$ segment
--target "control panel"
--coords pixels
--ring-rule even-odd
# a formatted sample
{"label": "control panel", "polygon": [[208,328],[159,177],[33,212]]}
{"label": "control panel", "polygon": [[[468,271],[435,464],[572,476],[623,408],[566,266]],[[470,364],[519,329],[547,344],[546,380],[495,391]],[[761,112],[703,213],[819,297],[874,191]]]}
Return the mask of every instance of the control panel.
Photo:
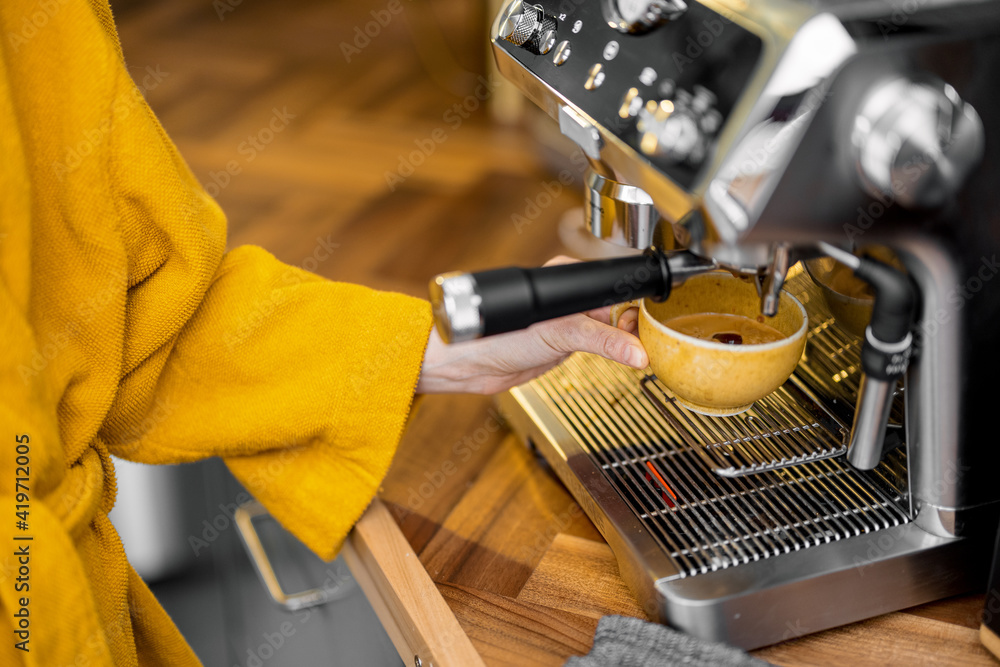
{"label": "control panel", "polygon": [[680,0],[541,0],[536,3],[512,0],[501,13],[496,44],[528,70],[682,186],[689,189],[714,150],[715,141],[758,64],[763,47],[760,38],[733,22],[730,18],[692,1]]}

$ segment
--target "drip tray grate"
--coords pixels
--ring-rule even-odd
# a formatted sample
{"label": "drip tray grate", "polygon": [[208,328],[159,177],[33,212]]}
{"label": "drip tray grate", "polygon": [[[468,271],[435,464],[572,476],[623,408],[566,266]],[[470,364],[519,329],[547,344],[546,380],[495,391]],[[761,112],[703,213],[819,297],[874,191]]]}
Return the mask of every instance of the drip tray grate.
{"label": "drip tray grate", "polygon": [[[643,374],[593,355],[578,353],[531,383],[549,410],[556,415],[661,547],[675,562],[682,578],[898,525],[908,522],[907,504],[898,471],[905,468],[905,454],[897,449],[874,471],[864,474],[833,458],[822,458],[815,452],[834,452],[843,445],[843,428],[809,397],[799,385],[787,384],[773,395],[739,417],[713,418],[698,416],[673,403],[660,384],[643,380]],[[737,470],[757,466],[755,474],[720,476],[715,470]],[[780,468],[771,464],[778,456],[796,465]],[[643,390],[661,394],[655,402]]]}
{"label": "drip tray grate", "polygon": [[699,453],[716,474],[732,477],[756,473],[841,455],[846,452],[848,431],[840,424],[792,380],[756,403],[744,413],[728,417],[708,417],[681,407],[670,392],[650,375],[640,381],[642,392],[671,424],[692,450]]}

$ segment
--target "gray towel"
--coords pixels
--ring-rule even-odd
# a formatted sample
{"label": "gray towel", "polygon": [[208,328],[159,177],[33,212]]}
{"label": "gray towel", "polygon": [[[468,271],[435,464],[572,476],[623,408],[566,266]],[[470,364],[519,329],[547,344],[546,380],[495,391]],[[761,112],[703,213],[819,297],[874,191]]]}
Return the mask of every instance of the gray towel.
{"label": "gray towel", "polygon": [[661,625],[630,617],[616,616],[605,616],[599,620],[590,654],[580,657],[571,657],[563,667],[671,667],[675,666],[694,667],[765,667],[770,664],[757,659],[736,648],[723,644],[706,641]]}

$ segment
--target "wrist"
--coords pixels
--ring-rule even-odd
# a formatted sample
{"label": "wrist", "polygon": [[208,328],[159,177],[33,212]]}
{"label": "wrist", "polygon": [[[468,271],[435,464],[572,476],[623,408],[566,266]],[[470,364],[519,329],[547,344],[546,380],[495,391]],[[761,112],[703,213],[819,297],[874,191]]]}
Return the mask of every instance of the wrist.
{"label": "wrist", "polygon": [[470,391],[469,384],[472,373],[464,350],[445,343],[440,337],[436,328],[432,327],[429,334],[421,369],[416,388],[416,393],[461,393]]}

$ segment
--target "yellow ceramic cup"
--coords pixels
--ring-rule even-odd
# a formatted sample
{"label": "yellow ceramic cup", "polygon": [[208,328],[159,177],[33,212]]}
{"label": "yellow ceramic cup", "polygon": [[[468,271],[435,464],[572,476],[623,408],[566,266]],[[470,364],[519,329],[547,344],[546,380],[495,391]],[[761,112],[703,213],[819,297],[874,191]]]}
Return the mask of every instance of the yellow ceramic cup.
{"label": "yellow ceramic cup", "polygon": [[728,345],[684,335],[666,326],[662,323],[679,316],[703,313],[735,314],[755,319],[760,315],[758,294],[754,285],[726,273],[715,272],[691,278],[673,290],[666,302],[656,303],[648,299],[619,304],[612,309],[611,321],[614,325],[629,307],[639,307],[639,336],[649,355],[650,367],[662,384],[674,393],[679,403],[696,412],[713,416],[728,416],[744,412],[757,400],[777,389],[791,375],[803,352],[808,324],[807,316],[801,303],[785,290],[781,291],[778,315],[763,319],[765,323],[781,332],[786,338],[765,344]]}

